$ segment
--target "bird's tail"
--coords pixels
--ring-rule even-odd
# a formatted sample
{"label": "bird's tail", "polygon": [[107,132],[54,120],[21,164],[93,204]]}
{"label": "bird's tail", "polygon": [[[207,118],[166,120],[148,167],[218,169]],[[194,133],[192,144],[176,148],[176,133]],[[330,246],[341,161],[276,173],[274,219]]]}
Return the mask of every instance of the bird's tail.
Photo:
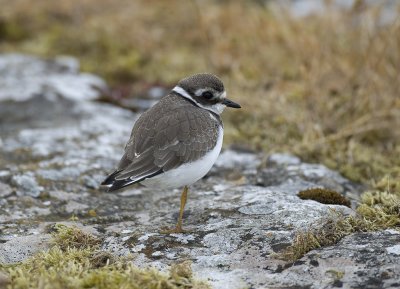
{"label": "bird's tail", "polygon": [[152,174],[145,176],[144,177],[135,179],[130,177],[126,178],[119,179],[117,178],[119,174],[123,170],[117,170],[108,176],[101,184],[101,185],[109,187],[108,188],[107,192],[112,192],[123,188],[136,183],[143,181],[144,179],[153,177],[163,172],[164,171],[160,170]]}

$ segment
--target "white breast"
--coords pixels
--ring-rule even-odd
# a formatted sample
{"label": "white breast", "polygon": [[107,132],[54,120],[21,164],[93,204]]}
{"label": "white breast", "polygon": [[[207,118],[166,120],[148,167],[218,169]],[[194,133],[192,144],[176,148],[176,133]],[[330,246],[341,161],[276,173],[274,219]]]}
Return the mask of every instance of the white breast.
{"label": "white breast", "polygon": [[181,165],[180,167],[173,169],[164,173],[151,178],[145,180],[140,183],[146,186],[153,188],[158,188],[167,189],[183,187],[183,186],[193,184],[207,174],[215,162],[220,153],[222,147],[223,139],[223,129],[221,125],[219,128],[219,133],[216,145],[214,148],[201,158],[193,162]]}

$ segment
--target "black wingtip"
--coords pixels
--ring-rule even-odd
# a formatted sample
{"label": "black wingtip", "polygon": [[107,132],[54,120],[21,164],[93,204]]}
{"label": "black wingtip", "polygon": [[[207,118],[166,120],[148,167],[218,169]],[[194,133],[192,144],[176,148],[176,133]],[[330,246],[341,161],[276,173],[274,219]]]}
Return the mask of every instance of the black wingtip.
{"label": "black wingtip", "polygon": [[129,181],[125,180],[116,180],[116,177],[121,170],[117,170],[108,176],[101,184],[103,186],[107,186],[107,192],[110,192],[115,191],[124,187],[127,186]]}
{"label": "black wingtip", "polygon": [[162,173],[164,173],[163,172],[162,168],[154,173],[146,176],[139,179],[133,180],[131,178],[121,179],[116,179],[116,176],[122,171],[116,171],[107,177],[101,184],[101,185],[108,186],[108,188],[107,192],[113,192],[133,184],[138,183],[144,180],[145,179],[153,177]]}
{"label": "black wingtip", "polygon": [[126,180],[114,180],[114,181],[110,187],[108,188],[108,192],[111,192],[119,190],[132,184],[137,183],[129,179]]}
{"label": "black wingtip", "polygon": [[117,170],[115,171],[106,178],[101,184],[102,185],[106,185],[104,186],[111,185],[113,184],[115,180],[115,176],[120,172],[121,172],[121,170]]}

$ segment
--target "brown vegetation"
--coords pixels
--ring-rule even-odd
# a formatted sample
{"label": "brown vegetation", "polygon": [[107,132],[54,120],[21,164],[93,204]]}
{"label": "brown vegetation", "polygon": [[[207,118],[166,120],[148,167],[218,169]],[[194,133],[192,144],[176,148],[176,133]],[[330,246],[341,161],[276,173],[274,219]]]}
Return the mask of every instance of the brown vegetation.
{"label": "brown vegetation", "polygon": [[309,188],[311,189],[304,190],[299,192],[298,195],[301,199],[306,200],[312,200],[325,204],[330,204],[343,205],[348,207],[352,207],[350,201],[339,193],[335,191],[322,188]]}

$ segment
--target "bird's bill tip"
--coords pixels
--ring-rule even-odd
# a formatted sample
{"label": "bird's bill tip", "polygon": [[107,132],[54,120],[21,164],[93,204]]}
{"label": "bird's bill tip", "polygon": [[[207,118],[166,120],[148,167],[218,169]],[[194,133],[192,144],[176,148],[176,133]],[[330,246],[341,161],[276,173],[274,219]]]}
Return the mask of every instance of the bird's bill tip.
{"label": "bird's bill tip", "polygon": [[236,108],[241,108],[241,107],[238,103],[234,102],[233,101],[226,98],[225,98],[222,103],[223,104],[227,106],[227,107]]}

